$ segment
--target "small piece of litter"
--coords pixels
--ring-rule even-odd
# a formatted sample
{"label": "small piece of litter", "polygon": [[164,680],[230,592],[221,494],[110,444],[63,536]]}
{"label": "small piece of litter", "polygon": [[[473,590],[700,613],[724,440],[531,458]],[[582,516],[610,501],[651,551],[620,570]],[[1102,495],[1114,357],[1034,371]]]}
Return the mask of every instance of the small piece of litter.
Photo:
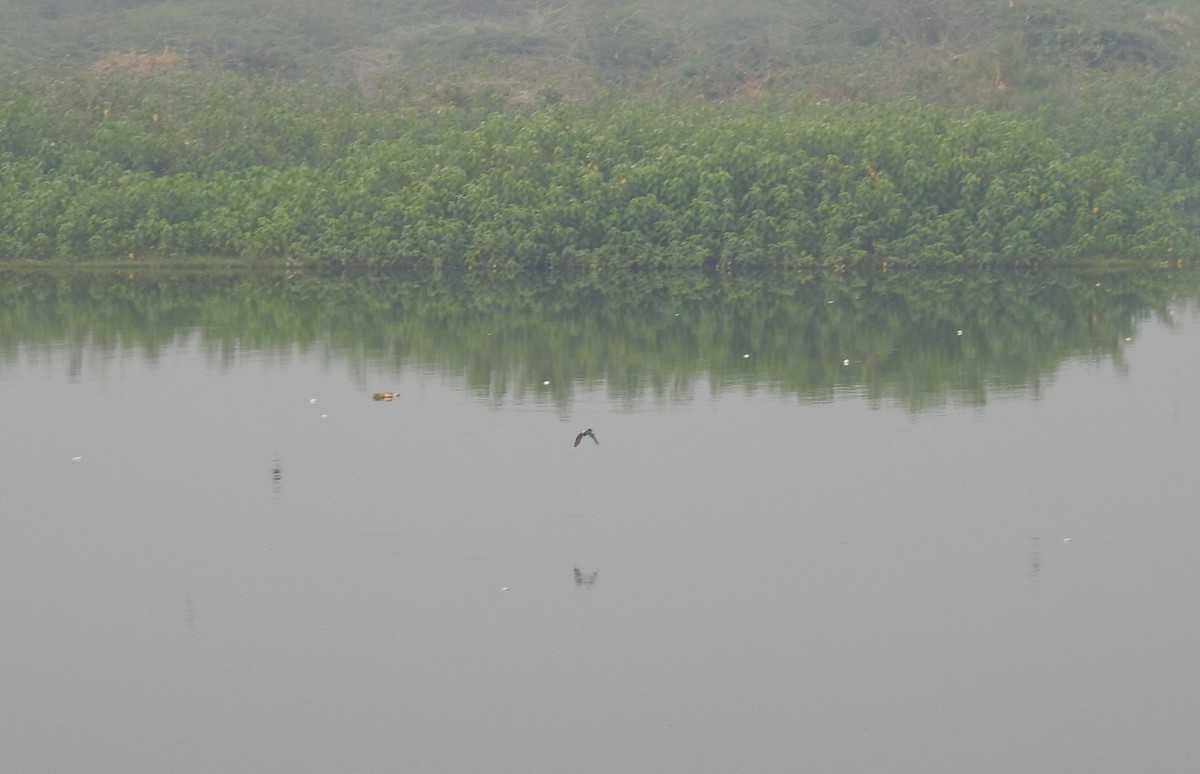
{"label": "small piece of litter", "polygon": [[316,398],[310,398],[309,401],[308,401],[310,405],[314,404],[318,401],[317,400]]}
{"label": "small piece of litter", "polygon": [[843,366],[849,366],[851,361],[849,360],[851,359],[844,359],[842,362]]}
{"label": "small piece of litter", "polygon": [[752,356],[748,353],[746,353],[742,355],[743,359],[747,359],[751,357]]}
{"label": "small piece of litter", "polygon": [[503,592],[504,591],[508,591],[510,587],[506,586],[505,587],[501,587],[499,590]]}
{"label": "small piece of litter", "polygon": [[549,386],[551,382],[549,381],[551,380],[544,380],[543,383],[544,386]]}
{"label": "small piece of litter", "polygon": [[75,462],[79,462],[83,460],[83,456],[73,456],[72,458],[71,456],[71,461]]}

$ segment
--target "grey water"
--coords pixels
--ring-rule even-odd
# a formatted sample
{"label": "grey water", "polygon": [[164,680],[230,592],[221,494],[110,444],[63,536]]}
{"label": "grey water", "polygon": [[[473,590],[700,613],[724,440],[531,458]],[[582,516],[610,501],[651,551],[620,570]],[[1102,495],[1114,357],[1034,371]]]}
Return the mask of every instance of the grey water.
{"label": "grey water", "polygon": [[[0,367],[0,740],[0,771],[81,773],[574,772],[1190,772],[1200,758],[1200,561],[1200,306],[1188,294],[1132,317],[1098,353],[1068,351],[1021,380],[914,402],[847,376],[820,396],[786,388],[777,378],[727,375],[782,354],[754,349],[755,335],[729,335],[724,376],[710,363],[664,385],[618,390],[583,364],[555,369],[548,354],[480,382],[471,364],[430,353],[460,346],[451,325],[421,354],[347,342],[334,331],[268,343],[210,320],[124,322],[120,335],[90,320],[9,335]],[[866,368],[861,351],[814,353],[847,374]],[[494,388],[520,371],[521,389]]]}

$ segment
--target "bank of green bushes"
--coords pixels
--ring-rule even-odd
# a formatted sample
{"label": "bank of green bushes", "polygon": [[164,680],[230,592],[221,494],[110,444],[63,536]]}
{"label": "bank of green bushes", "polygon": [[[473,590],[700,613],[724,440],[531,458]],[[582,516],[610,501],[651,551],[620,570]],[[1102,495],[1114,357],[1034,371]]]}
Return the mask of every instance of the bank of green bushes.
{"label": "bank of green bushes", "polygon": [[[246,78],[140,77],[125,75],[7,83],[0,88],[0,257],[90,259],[218,255],[305,265],[523,270],[644,267],[677,268],[975,264],[1042,265],[1112,257],[1162,261],[1189,257],[1196,247],[1186,219],[1193,183],[1196,108],[1165,91],[1114,131],[1098,111],[1084,138],[1058,139],[1037,120],[1004,113],[939,108],[910,101],[881,106],[767,100],[730,106],[619,99],[525,110],[486,104],[423,110],[384,92],[370,100],[306,83],[272,85]],[[1162,174],[1138,175],[1151,161]]]}

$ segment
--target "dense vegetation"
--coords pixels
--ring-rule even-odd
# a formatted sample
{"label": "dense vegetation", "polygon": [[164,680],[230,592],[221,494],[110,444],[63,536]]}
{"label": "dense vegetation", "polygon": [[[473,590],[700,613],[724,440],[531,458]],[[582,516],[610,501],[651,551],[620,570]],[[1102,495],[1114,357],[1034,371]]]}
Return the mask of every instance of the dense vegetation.
{"label": "dense vegetation", "polygon": [[[1002,113],[939,108],[910,101],[878,107],[764,100],[736,107],[615,100],[532,111],[449,108],[434,112],[392,110],[385,98],[366,99],[306,84],[272,86],[234,76],[192,80],[100,76],[38,84],[10,82],[0,93],[0,254],[18,258],[98,258],[153,255],[225,255],[331,265],[444,267],[495,270],[614,267],[853,266],[883,262],[1045,264],[1108,256],[1140,256],[1160,260],[1191,254],[1192,238],[1175,207],[1192,189],[1195,100],[1183,108],[1170,92],[1131,125],[1154,130],[1138,141],[1074,152],[1034,121]],[[1134,173],[1154,162],[1162,172],[1149,181]]]}
{"label": "dense vegetation", "polygon": [[[605,387],[616,400],[688,399],[697,388],[763,390],[823,401],[848,392],[901,403],[915,410],[951,401],[983,404],[997,391],[1038,388],[1068,357],[1122,363],[1126,337],[1137,336],[1139,321],[1153,315],[1169,322],[1173,305],[1187,315],[1199,288],[1197,275],[1162,272],[908,272],[746,276],[669,272],[507,278],[350,276],[341,278],[285,277],[282,272],[202,275],[165,266],[151,271],[0,271],[0,381],[7,366],[45,343],[68,349],[73,363],[93,350],[140,353],[148,359],[192,336],[216,361],[258,352],[281,358],[317,347],[352,374],[397,372],[415,366],[463,379],[485,400],[545,402],[566,409],[580,387]],[[390,386],[363,383],[363,394]]]}
{"label": "dense vegetation", "polygon": [[[0,0],[9,35],[0,63],[32,66],[0,84],[0,257],[67,260],[218,255],[304,267],[393,267],[510,272],[533,269],[927,266],[1063,264],[1112,257],[1173,264],[1197,255],[1196,204],[1200,189],[1200,101],[1192,94],[1191,17],[1175,10],[1122,1],[970,4],[964,0],[784,0],[692,5],[685,16],[666,1],[627,6],[610,2],[553,6],[468,0],[448,6],[354,2],[348,10],[289,0],[243,8],[217,0],[182,5],[131,0]],[[163,47],[161,53],[113,55],[93,42]],[[387,53],[369,75],[348,65],[368,49]],[[86,23],[92,36],[71,38]]]}

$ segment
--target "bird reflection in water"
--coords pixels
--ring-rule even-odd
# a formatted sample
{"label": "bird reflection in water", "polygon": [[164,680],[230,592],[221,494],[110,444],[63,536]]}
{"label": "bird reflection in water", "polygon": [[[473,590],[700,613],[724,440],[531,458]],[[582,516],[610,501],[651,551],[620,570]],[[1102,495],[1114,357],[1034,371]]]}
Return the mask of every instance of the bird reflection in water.
{"label": "bird reflection in water", "polygon": [[578,567],[574,567],[574,574],[575,582],[578,587],[590,589],[596,582],[598,574],[598,569],[589,574],[582,573]]}
{"label": "bird reflection in water", "polygon": [[1036,596],[1040,596],[1040,592],[1042,567],[1042,557],[1039,537],[1035,536],[1030,538],[1029,545],[1030,556],[1028,566],[1030,592]]}

